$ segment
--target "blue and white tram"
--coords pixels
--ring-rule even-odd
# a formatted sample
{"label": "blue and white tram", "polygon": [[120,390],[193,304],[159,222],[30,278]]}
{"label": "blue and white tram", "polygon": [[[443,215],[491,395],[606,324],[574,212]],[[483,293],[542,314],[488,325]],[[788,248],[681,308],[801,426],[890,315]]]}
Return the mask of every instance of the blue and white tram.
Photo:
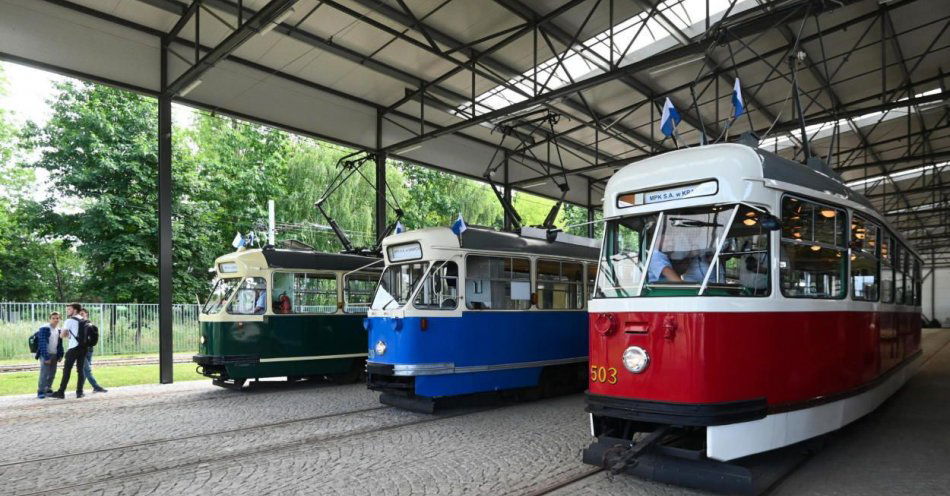
{"label": "blue and white tram", "polygon": [[595,277],[598,252],[594,240],[559,233],[555,241],[547,241],[545,230],[523,228],[519,234],[469,226],[459,237],[448,228],[431,228],[390,235],[383,243],[386,265],[366,320],[369,339],[368,388],[382,392],[380,402],[413,410],[431,412],[449,398],[483,393],[508,392],[548,395],[585,388],[588,347],[585,307]]}

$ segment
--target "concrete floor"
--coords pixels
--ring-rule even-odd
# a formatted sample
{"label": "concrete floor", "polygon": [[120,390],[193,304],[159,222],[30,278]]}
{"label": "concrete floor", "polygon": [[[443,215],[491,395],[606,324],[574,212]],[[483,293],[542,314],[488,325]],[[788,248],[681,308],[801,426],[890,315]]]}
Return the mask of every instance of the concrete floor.
{"label": "concrete floor", "polygon": [[[679,488],[621,476],[609,481],[603,473],[580,463],[580,451],[590,440],[581,395],[490,409],[454,411],[438,416],[415,414],[384,406],[363,386],[306,386],[277,383],[240,393],[218,389],[203,381],[171,385],[118,388],[80,400],[37,400],[31,397],[0,398],[0,494],[198,494],[545,494],[638,495],[699,494]],[[950,494],[950,330],[925,332],[923,365],[918,375],[880,409],[833,436],[828,445],[775,488],[772,494]]]}

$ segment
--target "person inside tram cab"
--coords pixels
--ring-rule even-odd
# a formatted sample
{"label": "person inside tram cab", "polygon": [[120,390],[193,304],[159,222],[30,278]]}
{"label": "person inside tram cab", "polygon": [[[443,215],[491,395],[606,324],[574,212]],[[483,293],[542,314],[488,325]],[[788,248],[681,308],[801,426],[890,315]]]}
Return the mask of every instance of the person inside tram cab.
{"label": "person inside tram cab", "polygon": [[256,299],[253,314],[261,314],[265,313],[266,309],[266,290],[260,290]]}
{"label": "person inside tram cab", "polygon": [[[704,255],[690,255],[673,261],[664,251],[655,250],[651,258],[648,273],[648,282],[679,282],[702,283],[709,268],[709,263]],[[681,275],[677,268],[686,270]]]}
{"label": "person inside tram cab", "polygon": [[274,306],[275,310],[275,313],[284,314],[288,314],[292,313],[292,304],[290,299],[287,295],[286,292],[282,292]]}

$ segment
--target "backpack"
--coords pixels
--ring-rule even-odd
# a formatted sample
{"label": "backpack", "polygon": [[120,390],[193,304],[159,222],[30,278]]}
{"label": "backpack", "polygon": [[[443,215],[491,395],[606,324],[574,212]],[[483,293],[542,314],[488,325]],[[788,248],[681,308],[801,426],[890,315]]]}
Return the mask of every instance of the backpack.
{"label": "backpack", "polygon": [[28,338],[29,349],[31,354],[37,354],[39,349],[39,333],[42,329],[37,331]]}
{"label": "backpack", "polygon": [[92,347],[96,346],[99,340],[99,331],[97,327],[93,324],[85,320],[85,347]]}

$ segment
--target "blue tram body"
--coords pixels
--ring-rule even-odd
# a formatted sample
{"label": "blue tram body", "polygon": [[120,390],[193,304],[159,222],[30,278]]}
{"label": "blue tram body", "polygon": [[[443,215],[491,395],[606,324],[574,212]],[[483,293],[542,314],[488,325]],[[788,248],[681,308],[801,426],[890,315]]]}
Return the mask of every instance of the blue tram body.
{"label": "blue tram body", "polygon": [[528,231],[537,237],[470,227],[459,239],[448,229],[428,229],[389,236],[384,245],[387,265],[365,323],[369,339],[367,370],[369,387],[382,393],[380,401],[418,411],[432,411],[437,403],[459,396],[508,391],[539,391],[548,395],[565,390],[581,390],[585,384],[588,351],[586,297],[594,272],[597,249],[566,236],[571,242],[546,240],[543,231]]}

